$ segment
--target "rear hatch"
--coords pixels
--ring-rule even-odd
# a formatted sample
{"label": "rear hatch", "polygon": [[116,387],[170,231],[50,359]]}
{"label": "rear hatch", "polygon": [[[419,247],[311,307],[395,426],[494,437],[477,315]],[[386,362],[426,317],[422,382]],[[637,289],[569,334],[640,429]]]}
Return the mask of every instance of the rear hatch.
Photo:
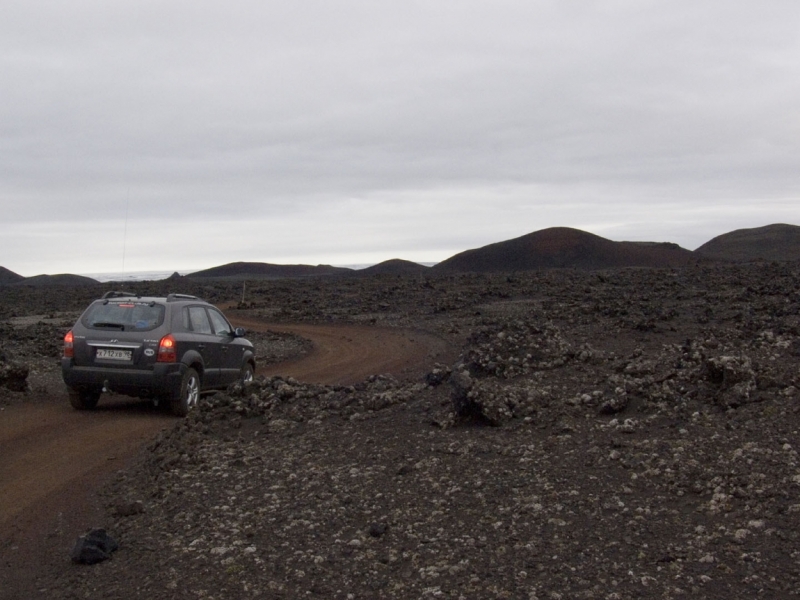
{"label": "rear hatch", "polygon": [[157,302],[137,299],[99,301],[90,306],[80,319],[81,327],[74,330],[74,361],[77,366],[89,366],[143,369],[151,368],[156,361],[159,339],[157,331],[164,323],[165,307]]}

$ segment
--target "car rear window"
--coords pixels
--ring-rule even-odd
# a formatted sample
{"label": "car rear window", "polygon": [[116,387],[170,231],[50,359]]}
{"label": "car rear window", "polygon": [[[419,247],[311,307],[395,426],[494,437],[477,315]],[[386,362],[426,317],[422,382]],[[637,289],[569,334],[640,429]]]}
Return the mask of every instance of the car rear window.
{"label": "car rear window", "polygon": [[164,306],[153,302],[130,301],[95,303],[85,312],[81,320],[84,325],[89,328],[128,331],[145,331],[155,329],[163,323],[165,311]]}

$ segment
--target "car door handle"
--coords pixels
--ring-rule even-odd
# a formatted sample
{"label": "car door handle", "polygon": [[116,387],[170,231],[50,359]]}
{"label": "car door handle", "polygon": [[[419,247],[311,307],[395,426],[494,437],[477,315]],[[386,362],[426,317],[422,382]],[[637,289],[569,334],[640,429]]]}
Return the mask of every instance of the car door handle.
{"label": "car door handle", "polygon": [[200,344],[196,347],[201,350],[205,348],[205,345],[204,344]]}

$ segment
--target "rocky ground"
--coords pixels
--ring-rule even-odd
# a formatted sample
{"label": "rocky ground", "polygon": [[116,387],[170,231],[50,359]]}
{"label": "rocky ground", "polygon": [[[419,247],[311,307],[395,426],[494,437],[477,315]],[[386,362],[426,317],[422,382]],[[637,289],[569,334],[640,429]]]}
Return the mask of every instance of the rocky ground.
{"label": "rocky ground", "polygon": [[462,349],[454,364],[432,365],[425,379],[404,382],[378,374],[355,386],[322,386],[274,377],[208,397],[200,408],[145,450],[136,467],[123,473],[103,492],[109,515],[104,525],[121,545],[110,561],[44,576],[39,583],[50,598],[632,598],[784,598],[798,595],[800,580],[800,437],[800,264],[768,263],[755,265],[601,272],[553,271],[528,274],[388,277],[268,282],[250,285],[238,311],[270,320],[348,322],[421,328],[441,334]]}
{"label": "rocky ground", "polygon": [[28,393],[45,395],[64,387],[60,374],[60,358],[63,346],[63,337],[76,318],[78,313],[60,315],[33,315],[11,318],[0,322],[0,406],[16,401],[23,401],[28,397]]}

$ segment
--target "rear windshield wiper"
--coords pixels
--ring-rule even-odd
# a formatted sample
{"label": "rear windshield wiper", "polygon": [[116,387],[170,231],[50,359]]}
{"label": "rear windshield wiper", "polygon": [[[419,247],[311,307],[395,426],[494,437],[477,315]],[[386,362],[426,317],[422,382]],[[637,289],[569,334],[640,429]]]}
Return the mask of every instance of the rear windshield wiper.
{"label": "rear windshield wiper", "polygon": [[125,330],[125,325],[120,323],[108,322],[98,322],[92,323],[92,327],[101,328],[118,328],[123,331]]}

